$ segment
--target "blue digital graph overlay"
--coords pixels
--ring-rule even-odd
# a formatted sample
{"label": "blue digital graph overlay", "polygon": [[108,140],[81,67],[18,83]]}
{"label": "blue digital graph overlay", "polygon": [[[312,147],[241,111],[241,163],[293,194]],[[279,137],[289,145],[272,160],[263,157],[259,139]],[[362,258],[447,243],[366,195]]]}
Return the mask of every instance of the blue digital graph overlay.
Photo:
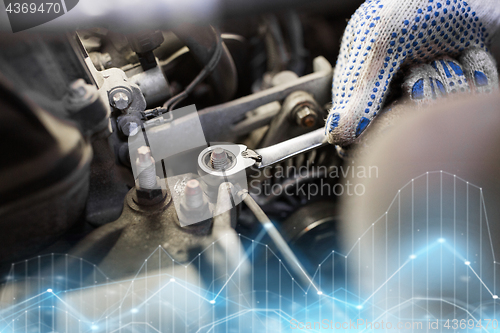
{"label": "blue digital graph overlay", "polygon": [[[374,222],[344,254],[333,250],[318,266],[307,285],[292,273],[271,244],[266,244],[265,229],[254,240],[238,234],[227,233],[199,252],[190,263],[177,263],[160,245],[144,262],[140,270],[128,278],[112,280],[95,264],[64,254],[49,254],[13,264],[0,295],[0,333],[29,332],[318,332],[332,331],[336,323],[340,325],[361,319],[375,323],[386,323],[385,329],[363,326],[345,326],[339,331],[352,332],[388,331],[387,322],[394,327],[400,322],[423,324],[398,331],[429,332],[431,323],[438,323],[438,332],[494,332],[498,318],[497,273],[500,264],[495,257],[495,240],[492,235],[482,188],[445,171],[428,172],[413,179],[400,189],[385,213]],[[454,330],[443,327],[452,320],[462,321],[467,326]],[[330,323],[329,329],[321,328],[313,323]],[[78,266],[63,266],[70,260],[79,262]],[[306,323],[312,323],[313,327],[305,329]]]}

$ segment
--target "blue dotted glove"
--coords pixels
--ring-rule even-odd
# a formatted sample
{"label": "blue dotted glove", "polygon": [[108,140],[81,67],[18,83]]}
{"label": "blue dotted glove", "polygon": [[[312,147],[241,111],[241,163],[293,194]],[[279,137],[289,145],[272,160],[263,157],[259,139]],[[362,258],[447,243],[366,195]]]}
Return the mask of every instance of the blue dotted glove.
{"label": "blue dotted glove", "polygon": [[415,101],[426,101],[457,92],[489,92],[498,88],[498,75],[494,61],[487,51],[487,46],[491,40],[491,34],[497,30],[500,23],[500,5],[497,0],[471,0],[467,1],[455,0],[367,0],[352,17],[344,33],[340,52],[335,69],[332,87],[332,108],[326,123],[325,132],[330,143],[342,146],[347,146],[354,142],[366,129],[381,110],[393,78],[401,69],[410,68],[410,74],[403,87],[406,94]]}
{"label": "blue dotted glove", "polygon": [[403,85],[403,91],[405,96],[417,103],[425,105],[439,97],[444,97],[450,94],[462,93],[466,92],[489,93],[498,89],[499,84],[498,79],[498,74],[495,62],[492,56],[485,50],[478,48],[472,48],[464,51],[458,61],[449,57],[440,57],[428,64],[422,64],[412,68]]}

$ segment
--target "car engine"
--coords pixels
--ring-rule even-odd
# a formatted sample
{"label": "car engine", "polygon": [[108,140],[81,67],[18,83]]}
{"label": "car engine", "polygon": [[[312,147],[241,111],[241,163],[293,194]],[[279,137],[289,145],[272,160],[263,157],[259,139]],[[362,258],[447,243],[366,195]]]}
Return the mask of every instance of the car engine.
{"label": "car engine", "polygon": [[[356,139],[352,142],[331,142],[329,135],[343,121],[339,97],[334,96],[344,51],[352,58],[358,44],[344,44],[343,38],[362,38],[345,26],[362,1],[159,1],[143,4],[132,1],[80,1],[71,6],[63,1],[65,14],[45,24],[19,32],[0,30],[0,122],[2,161],[0,168],[0,332],[316,332],[340,330],[347,332],[428,332],[434,330],[460,332],[494,332],[498,328],[499,246],[500,157],[498,75],[476,69],[469,81],[465,53],[417,62],[442,74],[428,74],[418,65],[400,62],[373,118],[356,118]],[[451,93],[441,82],[451,70],[454,82],[469,82],[470,88]],[[494,37],[484,61],[492,64],[500,57],[500,42]],[[360,76],[371,92],[372,76]],[[345,77],[354,79],[356,63]],[[357,23],[362,35],[369,24]],[[371,6],[391,1],[366,1]]]}

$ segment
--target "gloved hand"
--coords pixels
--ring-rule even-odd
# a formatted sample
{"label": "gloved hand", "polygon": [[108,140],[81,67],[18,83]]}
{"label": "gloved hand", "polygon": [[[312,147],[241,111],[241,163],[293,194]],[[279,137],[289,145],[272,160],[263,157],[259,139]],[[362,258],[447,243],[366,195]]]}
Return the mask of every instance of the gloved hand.
{"label": "gloved hand", "polygon": [[496,0],[380,0],[367,0],[352,17],[344,33],[340,52],[335,69],[332,87],[332,108],[327,119],[325,131],[329,142],[341,146],[347,146],[355,141],[381,111],[391,83],[395,76],[402,69],[410,69],[410,73],[403,87],[405,93],[415,101],[424,101],[456,92],[489,92],[498,88],[498,73],[493,59],[487,49],[493,33],[497,31],[500,24],[500,5]]}

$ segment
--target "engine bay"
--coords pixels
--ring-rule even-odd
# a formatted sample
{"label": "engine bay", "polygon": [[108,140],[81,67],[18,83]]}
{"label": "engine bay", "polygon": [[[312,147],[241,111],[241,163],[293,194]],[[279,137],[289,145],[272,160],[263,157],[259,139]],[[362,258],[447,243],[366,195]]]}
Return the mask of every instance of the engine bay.
{"label": "engine bay", "polygon": [[[3,155],[0,174],[0,277],[0,332],[316,332],[340,330],[347,332],[428,332],[434,330],[460,332],[495,332],[498,328],[497,286],[500,182],[498,148],[498,75],[487,71],[500,55],[498,38],[492,40],[483,69],[468,74],[467,55],[484,56],[467,49],[442,60],[427,59],[403,64],[392,73],[375,113],[370,119],[375,96],[367,97],[369,107],[350,126],[356,130],[354,140],[333,142],[344,119],[340,98],[351,99],[349,87],[338,88],[336,82],[361,79],[376,94],[389,71],[388,60],[373,61],[369,68],[386,65],[376,75],[355,73],[358,62],[347,75],[341,61],[356,52],[357,44],[341,40],[357,34],[346,22],[364,2],[312,1],[225,3],[209,16],[211,2],[164,3],[154,0],[150,9],[134,4],[103,4],[81,1],[75,9],[45,26],[15,33],[0,31],[0,100]],[[433,68],[445,77],[454,74],[451,84],[425,71]]]}

